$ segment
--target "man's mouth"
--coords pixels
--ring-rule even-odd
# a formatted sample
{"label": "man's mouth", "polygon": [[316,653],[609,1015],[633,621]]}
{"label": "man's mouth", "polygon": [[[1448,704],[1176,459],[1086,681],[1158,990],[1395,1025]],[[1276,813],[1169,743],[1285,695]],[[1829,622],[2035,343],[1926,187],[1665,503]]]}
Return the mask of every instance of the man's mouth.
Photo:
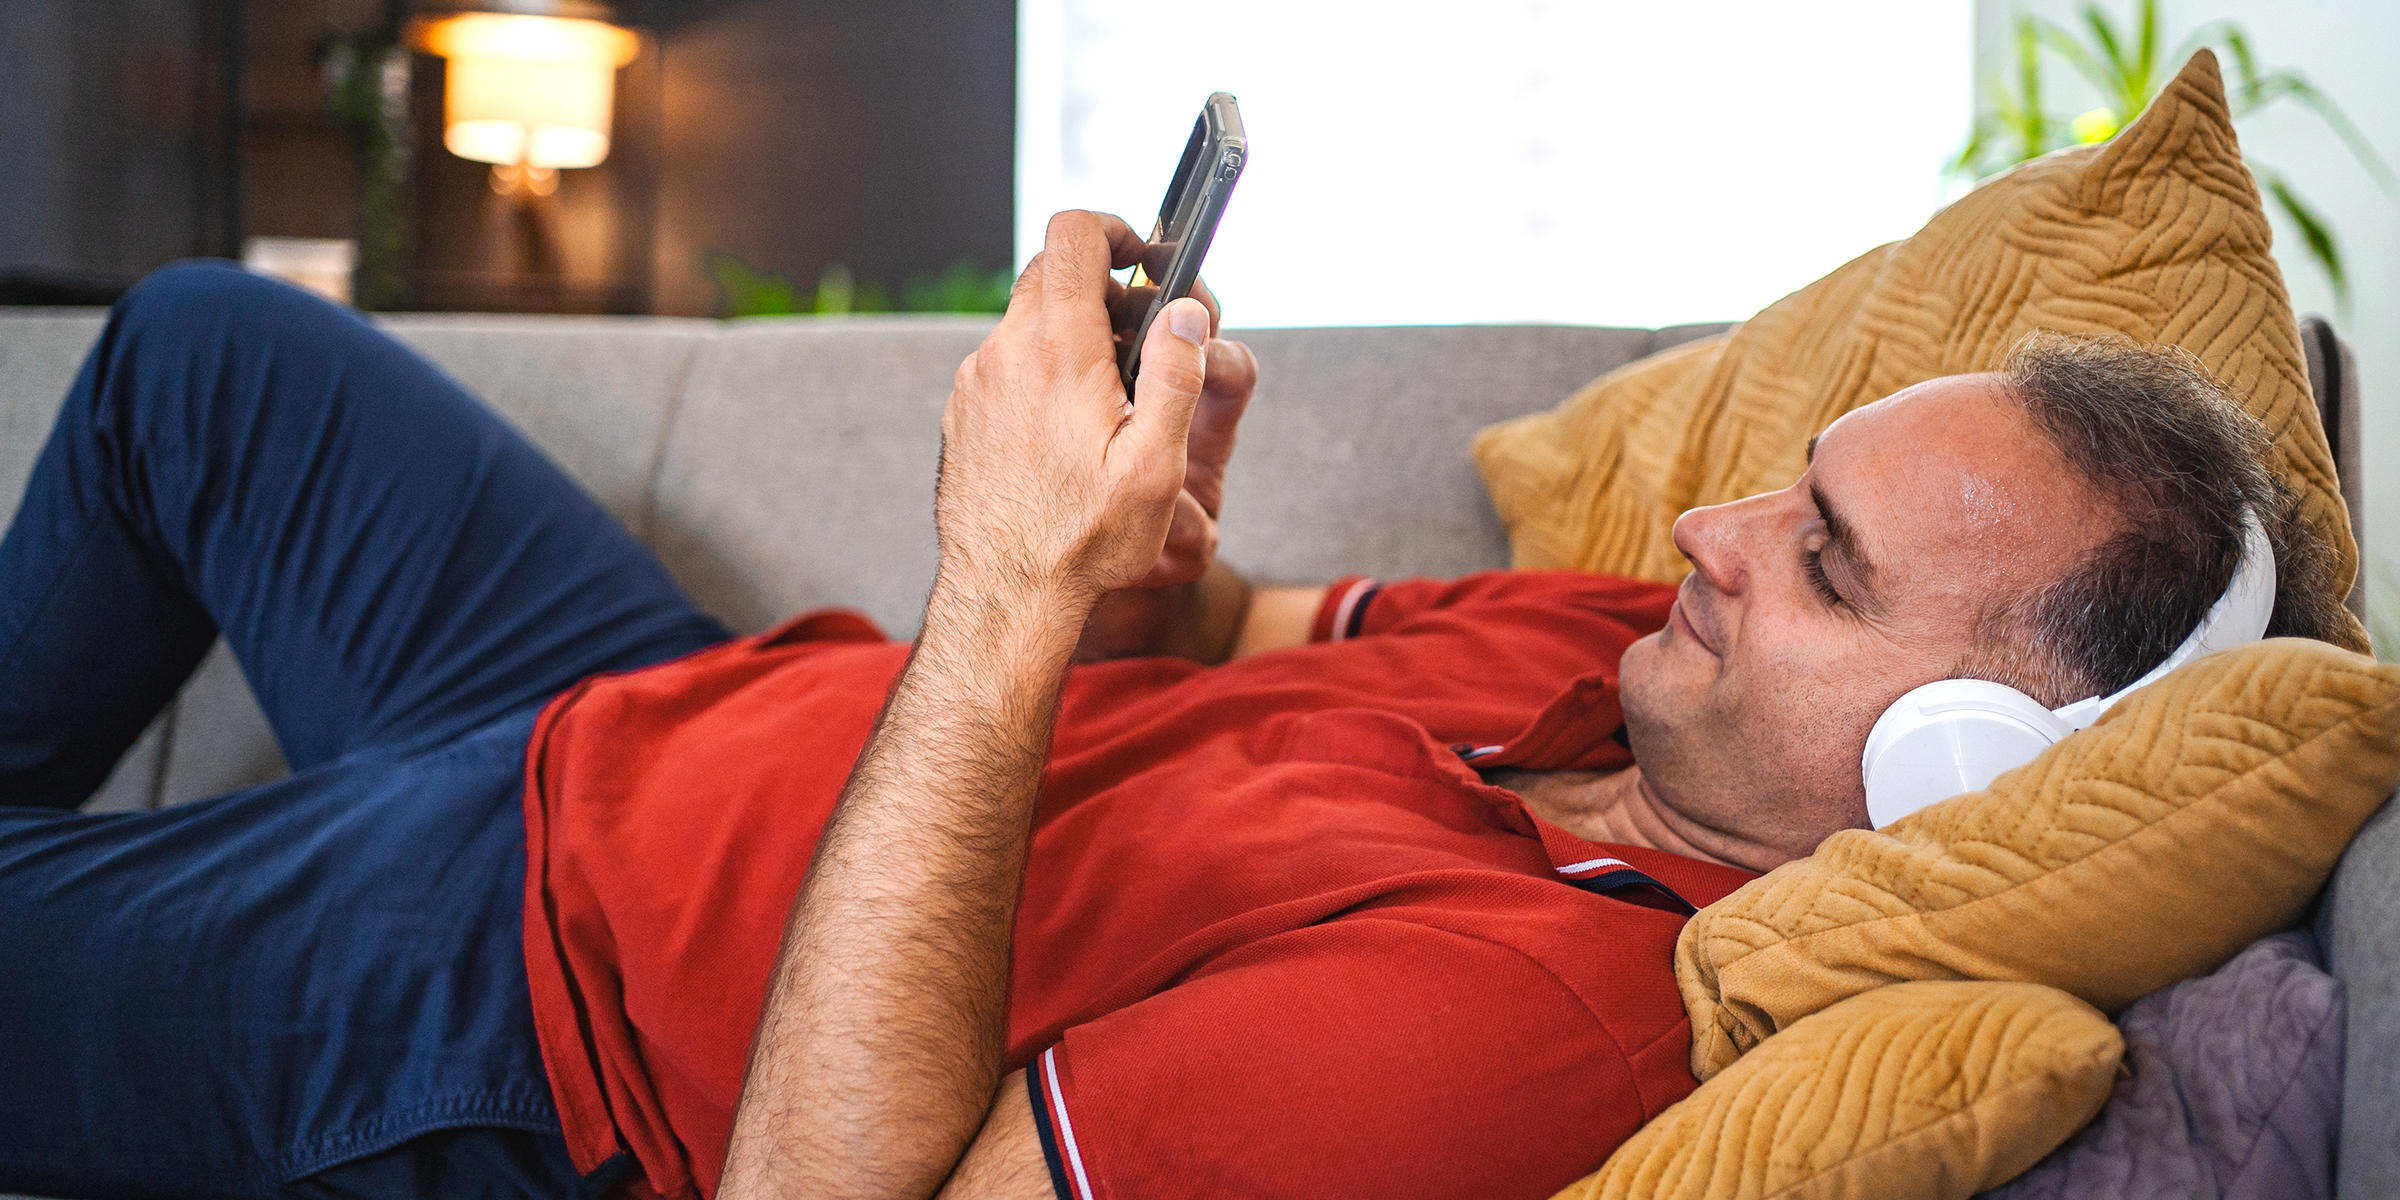
{"label": "man's mouth", "polygon": [[1695,576],[1688,576],[1683,583],[1679,597],[1670,607],[1668,624],[1680,634],[1688,638],[1706,652],[1721,659],[1721,655],[1708,637],[1704,636],[1691,615],[1692,609],[1688,602],[1693,598]]}

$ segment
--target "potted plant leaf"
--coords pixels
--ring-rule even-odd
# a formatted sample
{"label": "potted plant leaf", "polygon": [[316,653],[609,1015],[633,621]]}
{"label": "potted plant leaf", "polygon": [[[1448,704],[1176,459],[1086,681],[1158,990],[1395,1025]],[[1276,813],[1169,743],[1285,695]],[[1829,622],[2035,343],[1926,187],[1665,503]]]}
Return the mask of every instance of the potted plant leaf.
{"label": "potted plant leaf", "polygon": [[[2228,96],[2236,120],[2283,100],[2299,103],[2319,115],[2387,194],[2400,201],[2400,180],[2342,110],[2301,72],[2288,68],[2262,69],[2249,34],[2237,23],[2223,19],[2198,26],[2163,54],[2157,0],[2138,0],[2134,13],[2122,25],[2096,2],[2080,7],[2080,30],[2020,10],[2014,18],[2009,71],[1994,73],[1985,86],[1986,110],[1978,115],[1952,170],[1978,180],[2059,148],[2107,140],[2138,116],[2194,50],[2217,47],[2232,62],[2234,78]],[[2350,298],[2348,276],[2335,230],[2280,170],[2245,152],[2244,158],[2267,198],[2293,223],[2309,259],[2329,278],[2340,316],[2347,319]],[[2104,103],[2078,115],[2054,114],[2046,105],[2042,71],[2049,56],[2063,62],[2097,91]]]}

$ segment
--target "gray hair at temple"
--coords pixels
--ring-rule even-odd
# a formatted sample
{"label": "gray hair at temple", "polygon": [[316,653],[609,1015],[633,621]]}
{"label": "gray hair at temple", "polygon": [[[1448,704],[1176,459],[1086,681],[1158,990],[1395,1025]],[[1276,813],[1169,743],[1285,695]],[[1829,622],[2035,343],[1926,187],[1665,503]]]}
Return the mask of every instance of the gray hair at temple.
{"label": "gray hair at temple", "polygon": [[2340,602],[2349,581],[2335,581],[2338,551],[2300,512],[2300,497],[2268,467],[2273,441],[2264,426],[2187,351],[2115,335],[2082,337],[2037,331],[2013,348],[2003,368],[2007,389],[2077,473],[2116,506],[2123,527],[2060,578],[2024,594],[1996,599],[1982,614],[1976,648],[1959,673],[2008,684],[2052,706],[2121,690],[2165,658],[2189,635],[2230,582],[2241,557],[2246,512],[2256,511],[2275,551],[2278,576],[2277,604],[2266,634],[2351,644],[2351,624]]}

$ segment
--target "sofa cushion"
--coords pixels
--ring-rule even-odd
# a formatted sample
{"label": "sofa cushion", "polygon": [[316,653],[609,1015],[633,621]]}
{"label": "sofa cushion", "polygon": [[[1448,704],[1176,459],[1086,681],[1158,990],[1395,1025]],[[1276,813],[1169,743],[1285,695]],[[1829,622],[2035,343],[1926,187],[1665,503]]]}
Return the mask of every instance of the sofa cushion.
{"label": "sofa cushion", "polygon": [[0,529],[12,519],[32,470],[80,364],[104,326],[105,313],[97,310],[32,311],[0,314]]}
{"label": "sofa cushion", "polygon": [[648,518],[650,488],[683,382],[701,348],[721,327],[712,321],[656,318],[447,315],[418,314],[382,318],[382,326],[445,370],[503,416],[639,537]]}
{"label": "sofa cushion", "polygon": [[1915,982],[1867,991],[1799,1021],[1656,1118],[1615,1151],[1601,1169],[1560,1193],[1555,1200],[1739,1200],[1863,1197],[1958,1200],[2024,1171],[2091,1117],[2108,1097],[2122,1045],[2118,1031],[2089,1006],[2053,988],[2011,983]]}
{"label": "sofa cushion", "polygon": [[1881,984],[1920,979],[2020,980],[2055,986],[2112,1013],[2146,993],[2215,968],[2248,943],[2297,921],[2353,836],[2400,778],[2400,670],[2318,642],[2280,638],[2205,657],[2116,705],[2100,721],[1979,791],[1934,804],[1879,831],[1845,830],[1828,837],[1810,857],[1786,864],[1698,913],[1678,938],[1676,972],[1694,1028],[1693,1070],[1705,1079],[1800,1018]]}
{"label": "sofa cushion", "polygon": [[[739,322],[697,356],[658,474],[649,539],[698,602],[739,630],[756,630],[808,606],[858,606],[896,636],[913,632],[937,561],[930,500],[939,450],[939,415],[955,368],[991,327],[988,319],[805,319]],[[1320,582],[1345,573],[1449,576],[1504,564],[1506,544],[1465,451],[1473,430],[1491,421],[1537,409],[1575,381],[1644,356],[1661,343],[1715,331],[1714,326],[1660,331],[1563,327],[1442,327],[1233,330],[1260,358],[1260,383],[1229,470],[1220,550],[1226,560],[1265,582]]]}
{"label": "sofa cushion", "polygon": [[[1785,487],[1803,471],[1806,440],[1843,413],[1930,377],[1997,369],[2009,348],[2034,329],[2121,334],[2186,348],[2248,404],[2275,438],[2274,467],[2302,495],[2304,516],[2338,549],[2334,600],[2347,592],[2359,559],[2311,392],[2296,325],[2270,247],[2271,229],[2237,146],[2213,54],[2201,50],[2129,129],[2104,145],[2057,152],[1990,181],[1934,216],[1916,236],[1874,250],[1761,312],[1722,343],[1603,378],[1552,411],[1494,427],[1479,437],[1475,451],[1521,567],[1576,566],[1674,582],[1688,569],[1669,536],[1680,512]],[[2364,631],[2348,618],[2350,648],[2365,650]]]}
{"label": "sofa cushion", "polygon": [[839,604],[859,608],[891,632],[915,629],[936,562],[932,501],[939,447],[939,417],[958,366],[990,329],[990,318],[794,319],[738,322],[708,344],[695,360],[665,446],[652,497],[649,541],[695,601],[740,632],[753,632],[805,608]]}
{"label": "sofa cushion", "polygon": [[1590,375],[1640,359],[1662,344],[1722,327],[1712,326],[1657,331],[1556,326],[1455,326],[1233,331],[1259,356],[1261,380],[1229,469],[1220,549],[1227,560],[1259,580],[1315,584],[1345,574],[1451,577],[1507,564],[1506,537],[1483,494],[1467,449],[1476,428],[1540,409]]}

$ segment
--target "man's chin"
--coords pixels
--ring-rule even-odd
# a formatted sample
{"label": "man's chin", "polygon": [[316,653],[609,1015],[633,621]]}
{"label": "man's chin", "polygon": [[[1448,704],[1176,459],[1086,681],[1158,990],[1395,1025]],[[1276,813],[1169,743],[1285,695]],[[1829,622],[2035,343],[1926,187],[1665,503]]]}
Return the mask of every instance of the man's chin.
{"label": "man's chin", "polygon": [[1660,679],[1661,633],[1654,632],[1633,642],[1621,657],[1618,672],[1620,710],[1627,727],[1629,741],[1655,719],[1652,714],[1657,698],[1654,694]]}
{"label": "man's chin", "polygon": [[1670,744],[1678,727],[1686,723],[1702,702],[1707,688],[1706,680],[1684,680],[1670,656],[1660,633],[1653,633],[1634,642],[1619,661],[1619,707],[1626,725],[1628,743],[1651,778],[1654,757],[1662,769],[1674,752]]}
{"label": "man's chin", "polygon": [[1620,658],[1618,666],[1620,694],[1655,686],[1661,674],[1668,630],[1663,627],[1633,641]]}
{"label": "man's chin", "polygon": [[1630,644],[1621,659],[1620,674],[1629,668],[1624,664],[1629,664],[1638,657],[1647,657],[1657,653],[1667,631],[1667,627],[1662,627],[1638,638]]}

